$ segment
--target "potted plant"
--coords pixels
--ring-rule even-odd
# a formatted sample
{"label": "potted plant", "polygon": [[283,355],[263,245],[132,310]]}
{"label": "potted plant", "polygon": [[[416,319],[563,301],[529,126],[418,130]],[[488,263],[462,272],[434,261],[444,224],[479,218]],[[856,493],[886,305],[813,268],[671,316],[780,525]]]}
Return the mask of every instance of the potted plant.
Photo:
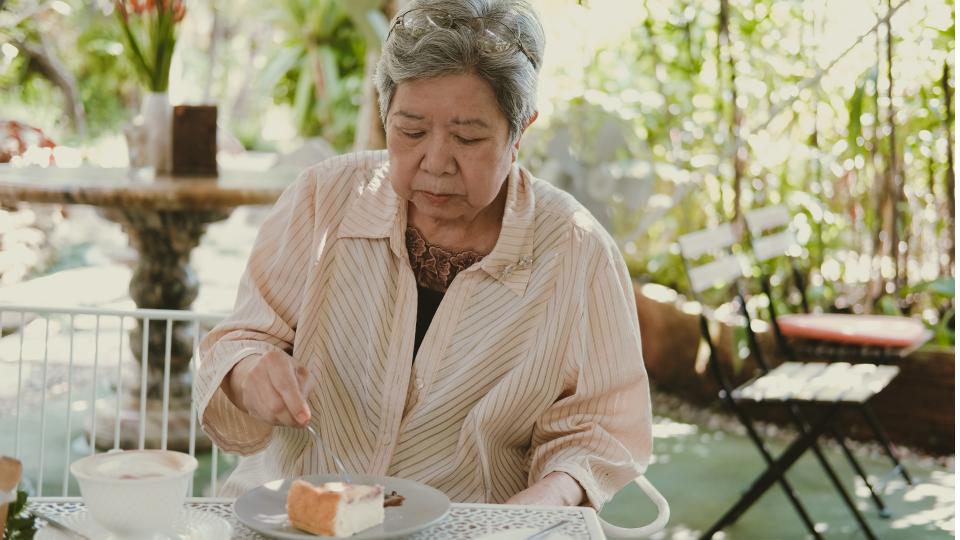
{"label": "potted plant", "polygon": [[177,28],[187,11],[183,0],[114,0],[115,14],[120,24],[127,56],[144,87],[140,118],[127,130],[128,142],[131,146],[131,165],[153,166],[157,173],[166,173],[171,171],[171,109],[167,93],[169,82],[169,73],[177,38]]}

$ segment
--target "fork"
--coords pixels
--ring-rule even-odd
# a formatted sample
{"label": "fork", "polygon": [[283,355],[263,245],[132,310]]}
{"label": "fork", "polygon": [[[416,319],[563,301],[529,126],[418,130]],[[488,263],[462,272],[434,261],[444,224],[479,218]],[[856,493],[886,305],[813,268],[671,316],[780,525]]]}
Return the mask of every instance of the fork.
{"label": "fork", "polygon": [[34,515],[47,523],[48,526],[59,530],[64,533],[70,538],[74,540],[90,540],[89,537],[72,528],[50,515],[34,510],[30,510]]}
{"label": "fork", "polygon": [[335,453],[330,452],[326,445],[324,440],[312,426],[308,424],[304,428],[316,438],[320,442],[321,450],[325,455],[330,455],[333,459],[340,475],[346,483],[353,483],[351,477],[346,471],[345,467]]}
{"label": "fork", "polygon": [[570,520],[564,519],[545,528],[536,532],[530,536],[524,538],[523,540],[536,540],[546,538],[547,535],[555,530],[556,530],[569,523]]}

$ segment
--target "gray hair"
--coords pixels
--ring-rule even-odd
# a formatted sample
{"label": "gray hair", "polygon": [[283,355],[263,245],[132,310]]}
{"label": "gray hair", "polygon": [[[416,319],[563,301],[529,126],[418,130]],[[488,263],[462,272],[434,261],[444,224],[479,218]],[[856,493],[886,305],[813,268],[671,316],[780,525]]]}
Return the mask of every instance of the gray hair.
{"label": "gray hair", "polygon": [[466,25],[432,31],[418,38],[394,30],[384,45],[375,76],[375,83],[378,91],[381,119],[385,127],[388,109],[398,85],[406,81],[463,73],[475,74],[491,85],[501,111],[508,121],[510,141],[516,140],[536,110],[537,74],[542,63],[545,39],[538,15],[527,0],[413,0],[398,16],[412,9],[427,8],[442,10],[457,18],[483,17],[498,21],[517,33],[522,44],[530,58],[520,51],[508,53],[486,53],[481,50],[470,27]]}

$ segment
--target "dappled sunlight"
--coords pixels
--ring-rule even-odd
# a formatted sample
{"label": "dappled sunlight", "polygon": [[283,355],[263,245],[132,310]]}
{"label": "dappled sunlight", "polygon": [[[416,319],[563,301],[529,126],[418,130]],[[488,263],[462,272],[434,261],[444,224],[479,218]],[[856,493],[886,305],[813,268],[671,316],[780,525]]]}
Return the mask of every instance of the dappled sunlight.
{"label": "dappled sunlight", "polygon": [[[697,540],[702,533],[702,531],[691,529],[681,526],[672,528],[667,531],[662,531],[650,537],[656,540]],[[714,540],[726,540],[729,538],[726,534],[722,532],[714,536]]]}
{"label": "dappled sunlight", "polygon": [[920,481],[914,486],[907,487],[903,497],[903,501],[919,507],[907,515],[894,519],[891,523],[891,529],[902,529],[912,527],[918,527],[935,528],[952,534],[956,532],[955,521],[956,498],[955,481],[955,476],[954,472],[934,471],[927,479]]}
{"label": "dappled sunlight", "polygon": [[640,289],[642,294],[656,301],[663,302],[673,302],[677,300],[678,294],[676,290],[658,284],[649,283],[641,285]]}
{"label": "dappled sunlight", "polygon": [[696,425],[676,422],[666,418],[656,418],[653,425],[653,435],[655,439],[663,439],[684,437],[697,434],[699,429]]}
{"label": "dappled sunlight", "polygon": [[[653,537],[666,540],[699,538],[737,499],[743,491],[765,467],[761,456],[732,415],[696,407],[669,395],[654,391],[654,459],[645,474],[671,504],[671,520],[666,530]],[[848,465],[839,446],[823,439],[821,448],[878,537],[902,540],[945,540],[952,538],[955,530],[953,461],[922,456],[901,447],[899,456],[917,483],[911,487],[890,469],[890,462],[877,446],[855,442],[848,443],[893,515],[888,519],[880,518],[864,484]],[[827,538],[862,538],[861,533],[822,469],[811,454],[796,463],[787,474],[820,532]],[[731,540],[804,538],[803,524],[779,487],[774,486],[732,526],[713,537]],[[649,520],[649,503],[639,489],[629,486],[603,509],[603,517],[620,526],[638,526]],[[792,430],[758,422],[757,427],[776,456],[797,434]]]}

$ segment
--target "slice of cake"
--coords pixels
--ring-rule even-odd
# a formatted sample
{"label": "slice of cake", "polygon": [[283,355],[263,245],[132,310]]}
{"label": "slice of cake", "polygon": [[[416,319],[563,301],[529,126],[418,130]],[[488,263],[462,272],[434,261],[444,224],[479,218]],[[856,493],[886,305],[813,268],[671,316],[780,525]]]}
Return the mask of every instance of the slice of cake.
{"label": "slice of cake", "polygon": [[287,512],[293,527],[317,535],[346,537],[375,526],[384,521],[384,490],[382,486],[359,485],[336,482],[316,486],[301,480],[295,480],[291,486],[287,499]]}

